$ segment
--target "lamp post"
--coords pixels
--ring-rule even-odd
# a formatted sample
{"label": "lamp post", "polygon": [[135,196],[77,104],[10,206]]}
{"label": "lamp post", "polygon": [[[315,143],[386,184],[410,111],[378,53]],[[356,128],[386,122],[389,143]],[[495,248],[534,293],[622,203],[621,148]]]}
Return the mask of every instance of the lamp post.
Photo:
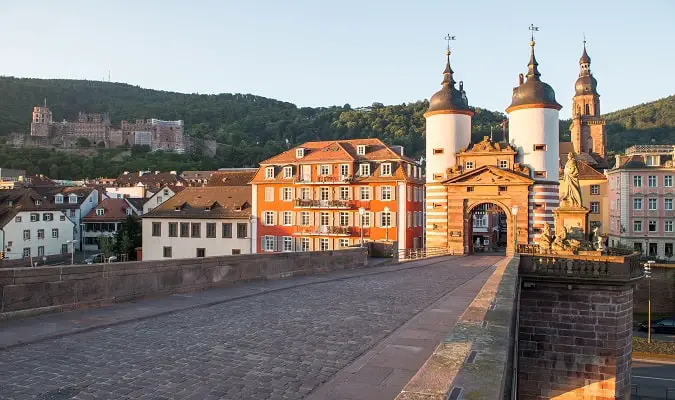
{"label": "lamp post", "polygon": [[79,241],[77,240],[68,240],[67,243],[72,244],[71,253],[71,265],[75,264],[74,263],[74,260],[75,244]]}
{"label": "lamp post", "polygon": [[363,220],[365,212],[365,208],[363,207],[358,208],[358,213],[360,217],[360,237],[361,235],[360,242],[360,246],[363,247],[364,243],[364,220]]}
{"label": "lamp post", "polygon": [[515,254],[517,250],[517,215],[519,210],[519,206],[515,205],[514,204],[511,208],[511,209],[513,216],[513,229],[512,227],[513,233],[513,253]]}
{"label": "lamp post", "polygon": [[386,242],[388,243],[389,241],[388,232],[390,224],[391,220],[390,222],[391,217],[389,211],[390,213],[390,208],[387,206],[385,206],[384,209],[384,214],[385,212],[387,216],[386,219],[386,232],[385,230],[386,238]]}
{"label": "lamp post", "polygon": [[651,285],[651,268],[655,261],[649,259],[644,265],[644,275],[648,282],[648,322],[647,326],[648,338],[648,344],[652,343],[651,342]]}

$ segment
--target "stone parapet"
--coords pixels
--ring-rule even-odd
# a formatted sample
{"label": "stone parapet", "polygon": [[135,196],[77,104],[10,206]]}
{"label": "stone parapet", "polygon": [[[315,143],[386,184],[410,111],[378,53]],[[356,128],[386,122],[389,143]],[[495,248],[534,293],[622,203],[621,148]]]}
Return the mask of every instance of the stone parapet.
{"label": "stone parapet", "polygon": [[0,269],[0,320],[89,307],[96,307],[146,297],[201,290],[229,285],[238,282],[292,277],[345,269],[366,267],[367,263],[367,248],[352,248],[343,250],[319,252],[260,254],[152,261],[28,268],[12,268]]}

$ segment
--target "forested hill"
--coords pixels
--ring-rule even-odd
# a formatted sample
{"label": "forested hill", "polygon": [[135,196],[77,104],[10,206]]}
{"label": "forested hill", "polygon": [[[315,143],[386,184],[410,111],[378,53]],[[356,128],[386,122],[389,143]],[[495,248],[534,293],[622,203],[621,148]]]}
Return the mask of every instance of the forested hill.
{"label": "forested hill", "polygon": [[675,144],[675,95],[610,113],[603,115],[607,120],[608,149],[615,151],[621,151],[634,144]]}

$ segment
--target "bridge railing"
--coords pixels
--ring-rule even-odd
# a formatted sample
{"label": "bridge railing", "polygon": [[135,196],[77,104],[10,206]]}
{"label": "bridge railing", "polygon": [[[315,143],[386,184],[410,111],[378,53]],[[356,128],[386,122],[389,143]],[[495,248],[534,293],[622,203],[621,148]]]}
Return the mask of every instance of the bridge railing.
{"label": "bridge railing", "polygon": [[450,255],[455,255],[460,254],[455,252],[448,248],[419,248],[415,249],[398,249],[398,260],[408,260],[421,259],[431,257]]}

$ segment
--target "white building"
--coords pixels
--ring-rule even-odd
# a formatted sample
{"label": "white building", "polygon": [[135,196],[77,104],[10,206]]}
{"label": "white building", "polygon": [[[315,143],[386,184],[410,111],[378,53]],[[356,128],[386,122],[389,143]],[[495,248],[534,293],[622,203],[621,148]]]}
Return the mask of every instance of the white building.
{"label": "white building", "polygon": [[28,262],[41,264],[52,259],[68,254],[72,249],[72,243],[75,224],[66,214],[63,210],[57,209],[53,203],[32,189],[15,189],[0,192],[0,239],[5,260],[19,260],[24,259]]}
{"label": "white building", "polygon": [[188,187],[143,216],[142,226],[143,248],[143,260],[158,260],[172,258],[190,258],[252,253],[251,220],[251,188],[239,186],[225,187]]}
{"label": "white building", "polygon": [[99,237],[114,237],[115,233],[119,230],[128,217],[139,216],[139,211],[126,199],[109,198],[102,201],[83,218],[84,226],[83,235],[83,249],[86,251],[96,251],[100,249],[99,242]]}
{"label": "white building", "polygon": [[74,238],[78,241],[76,248],[82,250],[82,240],[81,233],[83,225],[83,219],[92,209],[98,205],[98,190],[93,188],[85,187],[55,187],[53,188],[41,188],[35,189],[49,202],[53,204],[55,208],[64,212],[70,220],[74,221]]}
{"label": "white building", "polygon": [[177,193],[185,189],[185,186],[167,185],[163,187],[147,199],[143,205],[143,210],[142,214],[144,215],[162,204],[171,198]]}

